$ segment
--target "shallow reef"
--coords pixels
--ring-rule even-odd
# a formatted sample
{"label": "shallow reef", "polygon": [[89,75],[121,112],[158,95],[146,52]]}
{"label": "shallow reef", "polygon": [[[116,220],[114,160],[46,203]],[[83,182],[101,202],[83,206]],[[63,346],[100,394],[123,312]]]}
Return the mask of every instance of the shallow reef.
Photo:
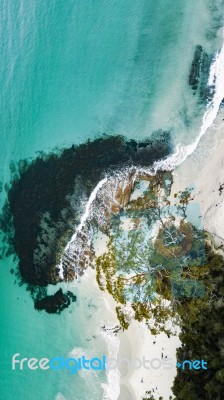
{"label": "shallow reef", "polygon": [[[151,166],[154,161],[164,158],[171,153],[172,149],[171,133],[160,131],[154,133],[148,141],[127,140],[121,136],[109,136],[105,135],[95,140],[87,142],[78,146],[74,145],[67,149],[47,155],[41,154],[34,160],[30,162],[23,160],[17,165],[12,165],[12,180],[8,190],[8,198],[0,218],[0,227],[8,239],[8,249],[4,248],[3,256],[13,252],[18,257],[19,279],[31,286],[45,287],[49,284],[56,284],[62,280],[57,266],[64,249],[80,221],[84,206],[97,183],[106,175],[110,175],[122,169],[135,166],[144,167]],[[65,281],[72,281],[75,276],[72,266],[68,263],[62,267]],[[85,256],[91,257],[91,249],[87,249]],[[80,275],[82,269],[80,264]]]}

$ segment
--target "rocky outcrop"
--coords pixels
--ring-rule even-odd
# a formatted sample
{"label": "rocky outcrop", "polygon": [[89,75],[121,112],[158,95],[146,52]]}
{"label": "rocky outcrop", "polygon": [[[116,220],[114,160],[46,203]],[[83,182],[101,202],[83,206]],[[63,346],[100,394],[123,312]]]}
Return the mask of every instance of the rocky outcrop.
{"label": "rocky outcrop", "polygon": [[195,48],[193,59],[190,71],[189,78],[189,84],[195,92],[197,90],[199,83],[201,74],[201,70],[203,55],[203,50],[202,46],[198,45]]}
{"label": "rocky outcrop", "polygon": [[59,314],[73,302],[77,300],[75,295],[72,292],[68,291],[65,293],[63,293],[62,289],[60,289],[53,295],[49,295],[41,299],[36,299],[34,302],[34,306],[36,310],[40,311],[44,310],[48,313],[50,314],[55,313]]}
{"label": "rocky outcrop", "polygon": [[[47,156],[40,156],[29,165],[22,162],[20,171],[17,172],[8,194],[9,204],[13,220],[15,232],[14,237],[14,246],[19,259],[19,267],[22,279],[29,284],[44,286],[50,283],[54,284],[61,280],[58,266],[63,250],[78,225],[86,203],[93,189],[105,174],[113,174],[113,172],[129,166],[137,165],[144,166],[149,166],[157,159],[165,156],[171,152],[171,146],[168,132],[160,132],[155,138],[142,144],[136,141],[127,141],[121,136],[112,137],[106,136],[97,140],[64,150],[61,154],[51,154]],[[133,186],[127,186],[123,188],[118,186],[116,196],[116,203],[123,207],[128,201]],[[74,273],[67,263],[64,273],[65,278],[69,280],[74,279]],[[91,258],[91,248],[87,249]],[[82,261],[79,266],[80,272],[82,268]],[[115,211],[115,203],[112,210]],[[85,237],[85,231],[81,234]]]}
{"label": "rocky outcrop", "polygon": [[208,82],[211,64],[213,60],[214,54],[207,54],[203,49],[202,45],[196,45],[195,48],[193,59],[190,70],[189,77],[189,84],[194,92],[194,95],[197,90],[199,95],[202,100],[211,100],[213,94],[214,88],[209,86],[208,87]]}
{"label": "rocky outcrop", "polygon": [[[84,273],[85,269],[93,264],[94,252],[92,248],[89,232],[96,226],[100,226],[102,230],[107,230],[110,223],[111,214],[115,214],[127,207],[134,186],[136,170],[150,166],[157,160],[161,159],[170,154],[172,147],[169,132],[158,131],[149,141],[139,142],[134,140],[128,141],[120,136],[104,136],[93,141],[89,141],[79,146],[73,146],[57,154],[41,155],[31,163],[21,161],[18,166],[13,166],[14,174],[8,194],[8,205],[3,209],[8,211],[0,217],[1,229],[7,233],[19,259],[19,274],[21,281],[27,283],[30,287],[44,287],[50,284],[55,284],[63,280],[70,281]],[[55,298],[47,297],[40,299],[34,296],[35,305],[36,309],[44,309],[48,312],[59,312],[65,307],[61,304],[69,304],[69,298],[60,292]],[[100,189],[89,211],[89,216],[83,226],[79,229],[80,222],[85,212],[85,208],[94,189],[106,175],[108,181]],[[76,231],[71,247],[71,251],[65,251],[66,247]],[[10,224],[6,223],[10,218]]]}

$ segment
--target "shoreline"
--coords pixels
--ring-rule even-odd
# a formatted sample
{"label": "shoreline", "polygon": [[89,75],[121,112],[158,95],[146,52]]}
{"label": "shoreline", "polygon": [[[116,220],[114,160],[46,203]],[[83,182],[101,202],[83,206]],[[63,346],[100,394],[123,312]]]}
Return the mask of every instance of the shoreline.
{"label": "shoreline", "polygon": [[[174,180],[170,197],[189,186],[193,185],[194,189],[193,194],[193,202],[197,202],[200,206],[203,228],[209,231],[212,235],[217,245],[223,244],[224,230],[222,223],[224,216],[224,178],[222,175],[222,171],[224,164],[224,130],[222,126],[224,118],[224,109],[221,109],[214,123],[208,130],[207,134],[202,138],[200,143],[194,153],[189,156],[183,163],[174,170]],[[144,356],[151,358],[157,358],[162,352],[169,357],[176,361],[176,350],[181,344],[178,336],[168,339],[165,334],[160,334],[156,336],[151,335],[144,324],[133,320],[127,331],[120,331],[118,335],[119,341],[118,357],[129,358],[140,358]],[[175,367],[172,373],[167,373],[161,369],[161,372],[141,369],[129,371],[125,366],[119,369],[120,373],[120,393],[117,400],[137,400],[145,395],[146,390],[154,390],[153,394],[157,400],[160,395],[166,400],[172,393],[171,389],[176,372]],[[112,313],[116,316],[115,309],[116,303],[108,293],[104,292],[103,295]]]}
{"label": "shoreline", "polygon": [[[163,395],[164,400],[168,399],[172,393],[171,389],[174,378],[176,374],[176,370],[175,366],[176,362],[176,348],[180,346],[179,336],[172,336],[169,338],[163,333],[156,335],[157,336],[152,335],[144,323],[140,323],[136,321],[132,321],[131,325],[127,331],[121,333],[120,338],[120,342],[119,357],[131,357],[143,360],[143,356],[147,360],[156,360],[155,365],[157,365],[159,359],[161,362],[161,367],[158,369],[152,369],[151,367],[148,369],[142,367],[138,369],[129,371],[121,377],[120,384],[125,388],[121,392],[118,400],[126,399],[123,395],[127,389],[131,393],[133,393],[133,398],[127,398],[127,400],[137,400],[145,395],[147,391],[151,390],[156,398]],[[162,364],[162,360],[166,357],[172,359],[173,366],[172,369],[166,369]],[[131,346],[131,353],[130,355],[129,348]]]}
{"label": "shoreline", "polygon": [[183,190],[191,185],[194,189],[192,193],[194,203],[198,203],[201,211],[201,219],[203,228],[211,234],[217,245],[223,244],[224,238],[224,230],[222,222],[224,217],[224,192],[223,188],[224,180],[223,172],[224,162],[224,108],[222,107],[213,125],[208,130],[207,134],[202,139],[198,147],[192,155],[181,165],[176,169],[171,192],[171,198],[176,193]]}
{"label": "shoreline", "polygon": [[[130,360],[138,359],[143,360],[143,357],[151,361],[153,358],[160,359],[167,357],[172,359],[173,365],[173,369],[167,369],[162,367],[159,369],[147,369],[142,367],[138,369],[129,368],[128,362],[124,361],[120,366],[119,371],[120,376],[119,383],[119,388],[120,392],[116,400],[138,400],[145,395],[146,391],[150,390],[154,390],[154,396],[163,396],[165,400],[172,394],[171,388],[176,372],[175,363],[176,365],[176,348],[180,346],[180,341],[178,335],[169,338],[163,333],[155,336],[151,334],[146,325],[135,320],[133,320],[127,330],[119,332],[117,337],[119,342],[117,354],[117,357]],[[110,313],[116,319],[116,313],[115,311],[116,303],[112,297],[106,292],[102,293],[107,309],[106,319]],[[115,358],[115,354],[111,357]]]}

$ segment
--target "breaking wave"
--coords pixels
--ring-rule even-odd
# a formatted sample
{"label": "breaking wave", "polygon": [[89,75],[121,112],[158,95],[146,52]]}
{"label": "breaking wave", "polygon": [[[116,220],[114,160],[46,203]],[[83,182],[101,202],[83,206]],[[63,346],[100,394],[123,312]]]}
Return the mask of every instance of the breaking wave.
{"label": "breaking wave", "polygon": [[[177,166],[181,164],[194,152],[198,145],[201,139],[204,135],[208,129],[213,123],[217,115],[222,101],[224,97],[224,41],[221,50],[216,53],[210,68],[210,72],[208,82],[208,86],[213,95],[212,99],[208,103],[203,118],[201,127],[200,132],[196,140],[192,143],[186,146],[182,146],[181,144],[178,144],[175,153],[161,161],[157,161],[153,164],[153,168],[155,171],[162,170],[172,170]],[[224,29],[223,31],[223,38],[224,36]]]}

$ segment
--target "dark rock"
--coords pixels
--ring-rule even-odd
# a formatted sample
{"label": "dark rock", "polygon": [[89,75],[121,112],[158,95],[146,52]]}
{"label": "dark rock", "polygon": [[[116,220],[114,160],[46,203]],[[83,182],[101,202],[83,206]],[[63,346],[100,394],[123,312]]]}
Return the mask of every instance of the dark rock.
{"label": "dark rock", "polygon": [[201,73],[201,69],[203,54],[203,50],[202,46],[198,45],[195,48],[193,59],[190,71],[189,78],[189,84],[195,92],[197,90],[200,78]]}
{"label": "dark rock", "polygon": [[[105,172],[111,172],[127,166],[150,166],[156,160],[163,158],[172,152],[172,146],[169,132],[158,131],[150,139],[141,143],[135,140],[127,141],[121,136],[104,136],[93,141],[88,141],[83,144],[66,149],[59,154],[41,155],[28,165],[27,161],[19,163],[19,179],[17,171],[8,193],[9,206],[4,208],[8,220],[13,221],[13,227],[10,239],[19,258],[19,268],[22,280],[32,285],[45,286],[50,283],[55,285],[60,279],[59,272],[56,266],[63,249],[72,235],[74,228],[80,221],[80,205],[83,196],[88,197]],[[69,268],[64,272],[67,280],[74,279],[73,269]],[[10,225],[5,223],[6,219],[4,214],[0,219],[2,229],[8,231]]]}
{"label": "dark rock", "polygon": [[197,90],[202,101],[206,101],[211,100],[214,94],[214,86],[208,86],[208,82],[210,70],[211,65],[213,61],[214,54],[208,55],[203,49],[201,45],[197,45],[195,48],[193,59],[189,75],[189,84],[192,88],[195,94]]}
{"label": "dark rock", "polygon": [[63,293],[62,289],[59,289],[54,295],[50,295],[45,297],[41,299],[37,299],[34,301],[34,305],[35,309],[40,311],[43,310],[50,314],[56,313],[59,314],[73,302],[75,302],[77,299],[75,295],[72,292],[68,291],[65,293]]}

